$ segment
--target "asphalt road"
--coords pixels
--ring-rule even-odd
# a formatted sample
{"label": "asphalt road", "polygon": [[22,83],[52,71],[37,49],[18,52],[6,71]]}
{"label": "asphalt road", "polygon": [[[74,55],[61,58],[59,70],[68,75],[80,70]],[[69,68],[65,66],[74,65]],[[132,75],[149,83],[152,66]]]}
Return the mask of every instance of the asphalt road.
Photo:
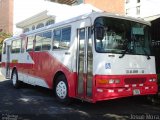
{"label": "asphalt road", "polygon": [[76,120],[110,120],[108,119],[115,120],[123,120],[139,118],[143,119],[144,118],[149,120],[150,117],[154,117],[155,120],[160,119],[160,106],[156,106],[149,103],[148,103],[144,97],[134,97],[112,100],[108,101],[98,102],[95,104],[79,101],[81,100],[74,100],[71,104],[67,106],[62,104],[58,102],[52,94],[52,91],[39,87],[35,87],[28,85],[23,84],[22,88],[18,89],[14,89],[12,85],[10,80],[5,80],[0,74],[0,120],[55,120],[69,120],[67,119]]}

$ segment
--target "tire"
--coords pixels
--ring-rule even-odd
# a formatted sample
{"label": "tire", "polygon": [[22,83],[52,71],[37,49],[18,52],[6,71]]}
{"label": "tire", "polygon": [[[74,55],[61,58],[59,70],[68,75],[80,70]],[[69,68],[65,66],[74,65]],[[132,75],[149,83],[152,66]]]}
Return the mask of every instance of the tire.
{"label": "tire", "polygon": [[20,81],[18,80],[18,76],[16,68],[15,70],[13,70],[11,78],[12,82],[14,88],[19,88],[20,86]]}
{"label": "tire", "polygon": [[56,99],[62,103],[67,104],[69,104],[71,100],[70,99],[68,95],[68,86],[67,81],[64,75],[62,75],[58,76],[58,78],[56,80],[55,87],[55,91]]}

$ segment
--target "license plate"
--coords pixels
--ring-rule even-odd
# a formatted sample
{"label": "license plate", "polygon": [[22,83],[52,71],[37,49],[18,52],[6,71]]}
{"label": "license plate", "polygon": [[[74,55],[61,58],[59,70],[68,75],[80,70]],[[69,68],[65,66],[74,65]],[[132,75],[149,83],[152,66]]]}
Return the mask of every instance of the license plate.
{"label": "license plate", "polygon": [[133,95],[140,95],[140,90],[139,89],[135,89],[134,91],[133,89]]}

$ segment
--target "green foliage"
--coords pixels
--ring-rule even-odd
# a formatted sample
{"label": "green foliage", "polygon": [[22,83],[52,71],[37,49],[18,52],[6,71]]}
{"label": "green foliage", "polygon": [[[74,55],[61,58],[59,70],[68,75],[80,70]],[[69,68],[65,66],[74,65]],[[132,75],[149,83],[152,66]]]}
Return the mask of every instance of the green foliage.
{"label": "green foliage", "polygon": [[3,33],[5,32],[0,32],[0,54],[2,50],[3,41],[7,38],[11,37],[11,34]]}

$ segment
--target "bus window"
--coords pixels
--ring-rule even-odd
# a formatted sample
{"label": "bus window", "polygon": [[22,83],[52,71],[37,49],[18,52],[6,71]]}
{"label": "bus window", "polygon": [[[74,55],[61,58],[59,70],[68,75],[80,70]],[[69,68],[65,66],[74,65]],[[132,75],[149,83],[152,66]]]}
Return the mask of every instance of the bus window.
{"label": "bus window", "polygon": [[71,28],[69,27],[67,28],[62,29],[62,38],[60,43],[60,47],[63,49],[65,49],[69,48],[69,46],[71,35]]}
{"label": "bus window", "polygon": [[20,52],[21,44],[21,40],[19,39],[17,40],[12,41],[12,47],[11,52],[14,53],[19,53]]}
{"label": "bus window", "polygon": [[42,51],[45,50],[50,50],[51,46],[51,42],[52,32],[50,31],[46,31],[48,32],[44,32],[43,34],[42,47]]}
{"label": "bus window", "polygon": [[25,40],[23,38],[21,41],[21,53],[24,53],[25,47],[26,43],[25,45]]}
{"label": "bus window", "polygon": [[27,50],[25,51],[32,51],[33,49],[33,43],[34,37],[33,36],[29,36],[28,39],[27,46]]}
{"label": "bus window", "polygon": [[53,49],[58,49],[59,48],[59,44],[61,37],[61,30],[59,29],[55,30],[54,29],[54,33],[53,44]]}
{"label": "bus window", "polygon": [[39,34],[37,34],[36,37],[36,41],[34,50],[37,51],[41,51],[42,47],[43,34],[41,33]]}
{"label": "bus window", "polygon": [[6,43],[4,43],[3,48],[3,54],[6,54]]}
{"label": "bus window", "polygon": [[69,47],[69,45],[71,37],[71,27],[66,27],[68,28],[65,28],[54,30],[53,45],[53,49],[68,49]]}

